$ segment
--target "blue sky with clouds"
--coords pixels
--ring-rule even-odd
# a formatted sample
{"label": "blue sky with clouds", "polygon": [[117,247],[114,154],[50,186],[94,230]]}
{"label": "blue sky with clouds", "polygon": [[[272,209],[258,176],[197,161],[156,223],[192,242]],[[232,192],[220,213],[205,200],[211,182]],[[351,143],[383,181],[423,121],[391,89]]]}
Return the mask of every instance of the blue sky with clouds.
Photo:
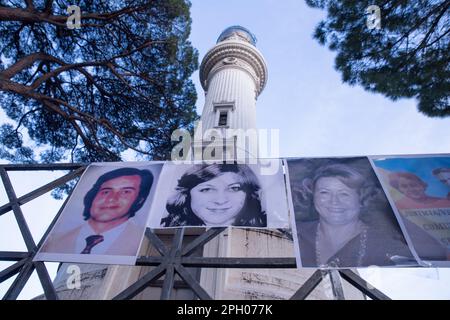
{"label": "blue sky with clouds", "polygon": [[[394,102],[379,94],[372,94],[358,87],[353,87],[341,83],[340,76],[334,69],[334,53],[319,44],[312,37],[315,25],[324,17],[324,12],[307,7],[302,0],[231,0],[221,1],[193,0],[191,14],[193,21],[191,39],[194,47],[198,48],[201,59],[214,44],[220,33],[228,26],[238,24],[250,29],[258,39],[257,46],[267,61],[269,76],[267,86],[257,101],[257,123],[259,128],[280,129],[280,156],[291,157],[412,154],[435,153],[450,153],[450,119],[430,119],[417,112],[415,99],[405,99]],[[450,272],[444,269],[379,271],[373,269],[364,271],[369,280],[395,298],[441,298],[450,299]],[[48,196],[35,200],[23,209],[32,231],[38,238],[61,204]],[[20,250],[24,248],[11,214],[0,216],[0,250]],[[43,184],[42,176],[17,173],[11,176],[21,195]],[[20,298],[31,298],[41,291],[35,275]],[[201,114],[204,95],[196,72],[193,76],[199,96],[197,110]],[[12,279],[0,285],[0,295],[4,294]],[[0,185],[0,205],[6,202],[4,191]],[[49,267],[53,275],[56,271],[56,267],[54,263]],[[4,115],[0,111],[0,121],[4,121]],[[0,270],[9,264],[0,263]],[[56,178],[59,174],[53,173],[51,177]]]}

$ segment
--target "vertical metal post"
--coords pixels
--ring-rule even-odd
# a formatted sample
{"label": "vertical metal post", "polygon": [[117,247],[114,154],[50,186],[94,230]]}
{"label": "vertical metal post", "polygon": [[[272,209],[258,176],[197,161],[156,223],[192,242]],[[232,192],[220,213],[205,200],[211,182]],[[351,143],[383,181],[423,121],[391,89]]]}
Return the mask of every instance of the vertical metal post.
{"label": "vertical metal post", "polygon": [[37,261],[39,262],[34,262],[34,266],[38,275],[40,281],[46,298],[48,300],[58,300],[58,296],[53,284],[53,283],[43,262]]}
{"label": "vertical metal post", "polygon": [[322,280],[323,278],[322,271],[318,269],[313,274],[294,294],[290,299],[291,300],[305,300],[308,295],[317,287]]}
{"label": "vertical metal post", "polygon": [[172,247],[167,258],[168,267],[167,266],[163,285],[160,300],[169,300],[172,292],[174,282],[175,272],[175,264],[179,264],[179,259],[181,256],[181,250],[184,234],[184,227],[176,230],[173,240]]}
{"label": "vertical metal post", "polygon": [[371,285],[366,281],[354,272],[347,269],[343,269],[338,271],[343,278],[347,281],[353,286],[364,294],[375,300],[392,300],[388,296]]}
{"label": "vertical metal post", "polygon": [[1,271],[0,272],[0,283],[1,283],[6,280],[18,273],[19,273],[28,260],[28,257],[17,262],[12,265]]}
{"label": "vertical metal post", "polygon": [[22,268],[14,281],[6,293],[3,298],[3,300],[16,300],[22,290],[23,289],[34,270],[34,266],[32,262],[28,261]]}
{"label": "vertical metal post", "polygon": [[344,291],[343,293],[343,288],[339,273],[337,270],[331,270],[327,272],[329,273],[332,288],[333,294],[336,300],[345,300]]}
{"label": "vertical metal post", "polygon": [[31,252],[36,249],[36,246],[21,209],[17,202],[17,198],[13,188],[12,184],[6,171],[4,168],[0,168],[0,175],[2,179],[8,198],[12,206],[13,211],[20,230],[21,232],[27,248]]}

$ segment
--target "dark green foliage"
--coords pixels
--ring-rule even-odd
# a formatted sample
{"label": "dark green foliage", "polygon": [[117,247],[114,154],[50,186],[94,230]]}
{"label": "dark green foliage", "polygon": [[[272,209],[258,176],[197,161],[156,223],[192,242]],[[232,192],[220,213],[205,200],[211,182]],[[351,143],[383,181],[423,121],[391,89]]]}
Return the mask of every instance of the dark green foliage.
{"label": "dark green foliage", "polygon": [[[145,0],[93,1],[87,0],[74,2],[45,0],[38,1],[0,0],[0,105],[13,124],[3,124],[0,128],[0,157],[15,162],[42,162],[69,161],[78,162],[121,161],[120,153],[128,149],[134,150],[146,159],[167,159],[172,146],[170,139],[172,131],[178,128],[191,129],[197,115],[195,111],[196,92],[190,77],[198,66],[198,56],[188,39],[190,31],[190,3],[186,0]],[[82,17],[80,29],[67,29],[66,22],[68,17],[67,6],[75,4],[81,8]],[[31,139],[33,144],[26,147],[23,136],[26,132]]]}
{"label": "dark green foliage", "polygon": [[[313,36],[322,44],[337,52],[336,69],[341,72],[343,81],[353,85],[361,85],[367,90],[381,93],[394,100],[405,97],[410,98],[417,98],[419,111],[431,117],[444,117],[450,114],[450,0],[390,0],[380,1],[326,0],[305,0],[309,6],[327,10],[327,19],[319,23]],[[366,24],[368,14],[365,9],[370,5],[378,5],[381,10],[381,29],[369,29]]]}

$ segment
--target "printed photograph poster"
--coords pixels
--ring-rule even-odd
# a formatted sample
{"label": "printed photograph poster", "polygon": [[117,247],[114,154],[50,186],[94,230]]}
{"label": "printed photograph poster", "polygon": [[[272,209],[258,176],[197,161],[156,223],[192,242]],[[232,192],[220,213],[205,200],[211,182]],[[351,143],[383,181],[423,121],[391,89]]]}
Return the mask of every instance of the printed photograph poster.
{"label": "printed photograph poster", "polygon": [[392,204],[396,209],[399,220],[403,226],[407,238],[424,265],[443,266],[450,266],[450,155],[413,155],[415,156],[371,157],[377,173],[385,189],[388,193]]}
{"label": "printed photograph poster", "polygon": [[366,157],[353,157],[351,158],[327,158],[287,159],[288,190],[290,194],[291,215],[297,263],[298,267],[341,268],[379,266],[418,265],[409,248],[391,207],[379,181],[376,176],[369,161]]}
{"label": "printed photograph poster", "polygon": [[39,251],[34,260],[39,261],[51,261],[85,263],[134,265],[143,239],[148,220],[152,200],[163,163],[153,162],[122,162],[118,163],[97,163],[89,165],[78,182],[54,226]]}
{"label": "printed photograph poster", "polygon": [[230,226],[252,228],[289,228],[289,223],[286,190],[283,173],[282,161],[278,159],[269,160],[259,160],[258,164],[208,163],[178,163],[168,162],[164,166],[150,217],[149,228],[200,227],[225,227]]}

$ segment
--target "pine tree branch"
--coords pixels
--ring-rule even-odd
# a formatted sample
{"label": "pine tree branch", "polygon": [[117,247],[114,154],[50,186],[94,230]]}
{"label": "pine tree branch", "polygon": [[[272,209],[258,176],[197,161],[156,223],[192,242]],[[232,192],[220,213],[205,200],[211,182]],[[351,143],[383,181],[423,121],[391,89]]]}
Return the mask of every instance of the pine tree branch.
{"label": "pine tree branch", "polygon": [[[43,12],[36,11],[34,6],[25,8],[27,9],[6,7],[0,6],[0,21],[19,21],[29,23],[34,23],[45,22],[62,27],[66,27],[68,16],[60,15],[53,15],[48,12],[51,12],[51,3],[47,3],[50,7],[46,7]],[[81,20],[110,21],[120,17],[124,15],[142,11],[147,9],[146,5],[145,6],[129,7],[107,13],[91,13],[81,14]],[[98,25],[92,24],[89,26],[105,26],[103,25]],[[86,26],[84,23],[82,26]]]}
{"label": "pine tree branch", "polygon": [[27,9],[29,10],[33,10],[35,8],[32,0],[25,0]]}
{"label": "pine tree branch", "polygon": [[45,4],[44,13],[49,14],[51,14],[53,2],[53,0],[46,0]]}
{"label": "pine tree branch", "polygon": [[437,26],[439,22],[443,16],[450,6],[450,2],[447,2],[447,3],[439,13],[433,20],[432,24],[423,38],[416,48],[410,52],[407,52],[405,56],[401,61],[402,61],[396,68],[399,70],[401,70],[411,61],[418,51],[425,48],[430,46],[438,40],[447,33],[448,33],[448,30],[441,36],[436,40],[431,43],[426,44],[428,40]]}
{"label": "pine tree branch", "polygon": [[26,56],[21,59],[0,73],[0,78],[10,79],[18,73],[32,65],[37,61],[48,61],[55,62],[61,64],[65,64],[61,60],[51,55],[41,52],[33,53]]}
{"label": "pine tree branch", "polygon": [[41,110],[40,106],[39,108],[37,108],[30,110],[21,116],[21,118],[20,118],[14,131],[17,132],[18,132],[19,129],[22,124],[22,123],[28,115],[36,112],[37,111]]}
{"label": "pine tree branch", "polygon": [[109,62],[103,61],[100,61],[96,62],[89,62],[70,64],[60,63],[64,65],[50,72],[45,73],[45,74],[40,77],[30,86],[33,90],[37,88],[44,82],[54,77],[55,77],[63,72],[74,69],[80,71],[81,73],[85,73],[86,72],[82,72],[84,66],[85,67],[105,66]]}
{"label": "pine tree branch", "polygon": [[[60,99],[54,98],[32,91],[31,87],[22,85],[8,80],[4,80],[0,79],[0,90],[6,91],[19,94],[37,101],[41,103],[52,111],[61,116],[72,125],[82,139],[86,146],[90,147],[100,152],[101,151],[106,152],[103,149],[96,133],[95,124],[101,125],[102,126],[117,137],[124,146],[142,154],[151,155],[151,153],[135,147],[127,142],[123,135],[105,118],[98,119],[92,115],[82,111],[72,106],[68,103]],[[79,121],[86,124],[90,128],[89,130],[90,134],[97,144],[93,143],[87,136],[76,122]],[[59,105],[65,106],[75,114],[69,114],[62,109]],[[107,152],[111,155],[114,155],[109,151]]]}

